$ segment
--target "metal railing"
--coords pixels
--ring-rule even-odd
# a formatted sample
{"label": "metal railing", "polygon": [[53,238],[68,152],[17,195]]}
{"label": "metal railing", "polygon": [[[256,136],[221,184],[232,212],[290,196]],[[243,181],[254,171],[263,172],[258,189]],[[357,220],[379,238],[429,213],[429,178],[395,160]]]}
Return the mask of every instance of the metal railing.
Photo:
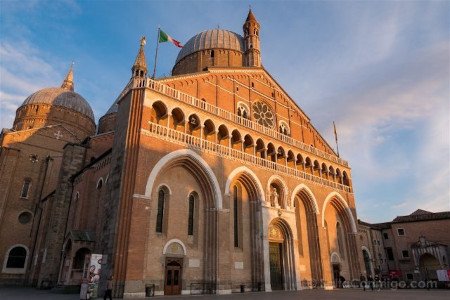
{"label": "metal railing", "polygon": [[168,140],[179,144],[185,146],[208,152],[231,159],[238,160],[246,163],[250,163],[254,165],[274,171],[280,172],[298,178],[300,178],[347,192],[352,192],[350,187],[321,177],[306,173],[306,172],[277,163],[254,155],[213,142],[182,132],[155,123],[149,122],[149,130],[141,129],[141,133],[148,136],[156,136],[164,140]]}
{"label": "metal railing", "polygon": [[[134,79],[132,86],[134,88],[147,88],[190,105],[194,106],[210,113],[264,134],[305,151],[313,154],[317,156],[348,167],[348,162],[332,154],[327,153],[314,147],[294,139],[275,130],[271,129],[252,121],[241,117],[237,115],[199,99],[163,84],[149,78],[143,79]],[[128,87],[122,92],[126,94]]]}

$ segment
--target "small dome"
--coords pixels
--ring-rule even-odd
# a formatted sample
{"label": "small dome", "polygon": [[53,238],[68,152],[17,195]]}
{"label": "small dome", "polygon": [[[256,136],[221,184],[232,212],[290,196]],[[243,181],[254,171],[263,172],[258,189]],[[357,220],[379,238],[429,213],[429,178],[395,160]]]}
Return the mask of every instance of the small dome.
{"label": "small dome", "polygon": [[36,92],[31,95],[24,101],[22,105],[37,104],[46,104],[65,107],[79,112],[90,118],[90,119],[94,121],[94,115],[92,110],[89,104],[83,97],[76,93],[72,91],[65,88],[46,88]]}
{"label": "small dome", "polygon": [[199,33],[191,38],[183,47],[180,51],[177,57],[176,62],[177,63],[182,59],[187,56],[195,52],[206,49],[227,49],[239,51],[244,52],[243,40],[242,36],[236,33],[227,30],[219,29],[213,29]]}

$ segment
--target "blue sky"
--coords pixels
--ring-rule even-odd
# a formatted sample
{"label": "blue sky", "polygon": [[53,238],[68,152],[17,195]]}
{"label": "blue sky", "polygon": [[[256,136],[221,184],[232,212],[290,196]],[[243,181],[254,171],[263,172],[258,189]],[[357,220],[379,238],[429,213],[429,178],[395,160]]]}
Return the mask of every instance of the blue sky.
{"label": "blue sky", "polygon": [[[310,117],[313,123],[333,146],[332,121],[337,123],[341,156],[350,162],[359,218],[372,222],[388,221],[398,215],[408,214],[418,208],[439,211],[450,209],[450,124],[450,1],[201,1],[188,1],[0,1],[0,127],[10,128],[15,111],[29,94],[43,87],[60,85],[70,63],[75,60],[75,90],[90,102],[97,119],[108,109],[130,77],[130,69],[138,49],[140,36],[147,36],[146,52],[148,65],[152,69],[157,27],[161,26],[168,34],[184,43],[192,36],[203,30],[220,27],[240,33],[250,4],[261,25],[262,63]],[[179,49],[169,44],[161,44],[157,76],[169,75]]]}

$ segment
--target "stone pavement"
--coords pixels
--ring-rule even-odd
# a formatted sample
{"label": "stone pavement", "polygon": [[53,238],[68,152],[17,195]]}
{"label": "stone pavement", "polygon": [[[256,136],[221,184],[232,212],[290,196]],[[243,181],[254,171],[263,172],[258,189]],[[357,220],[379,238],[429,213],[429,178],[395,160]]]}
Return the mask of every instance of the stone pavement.
{"label": "stone pavement", "polygon": [[[198,300],[270,300],[274,299],[279,300],[314,300],[318,299],[323,300],[359,300],[361,299],[368,300],[450,300],[450,290],[399,290],[363,291],[359,289],[340,289],[331,291],[317,290],[307,290],[292,292],[285,292],[281,291],[268,293],[251,293],[224,295],[180,296],[167,296],[153,297],[154,299],[183,300],[191,299]],[[46,299],[55,300],[80,300],[77,294],[55,294],[48,291],[38,290],[30,288],[10,288],[0,287],[0,300],[42,300]],[[144,299],[153,299],[151,298],[141,298]]]}

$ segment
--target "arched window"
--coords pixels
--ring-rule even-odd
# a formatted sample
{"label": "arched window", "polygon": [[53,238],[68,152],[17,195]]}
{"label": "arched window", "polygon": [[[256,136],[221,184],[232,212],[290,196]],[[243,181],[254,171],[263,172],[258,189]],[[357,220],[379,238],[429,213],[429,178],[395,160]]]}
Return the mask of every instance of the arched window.
{"label": "arched window", "polygon": [[[153,112],[157,123],[161,120],[166,118],[168,114],[167,113],[167,106],[161,101],[156,101],[156,102],[152,104]],[[154,121],[153,119],[152,121]]]}
{"label": "arched window", "polygon": [[194,222],[195,204],[195,197],[194,193],[191,193],[189,196],[188,202],[189,207],[188,218],[188,235],[190,236],[194,235]]}
{"label": "arched window", "polygon": [[22,188],[21,193],[21,198],[28,198],[29,192],[31,185],[31,179],[27,178],[25,179],[24,179]]}
{"label": "arched window", "polygon": [[284,135],[289,135],[290,133],[289,127],[286,122],[282,121],[280,121],[279,130],[280,133]]}
{"label": "arched window", "polygon": [[276,162],[276,154],[277,154],[275,150],[275,148],[273,144],[269,142],[267,148],[267,155],[270,160],[274,162]]}
{"label": "arched window", "polygon": [[185,116],[183,111],[179,108],[174,108],[172,111],[172,117],[173,123],[175,126],[179,125],[183,125],[183,124],[185,120]]}
{"label": "arched window", "polygon": [[27,249],[21,246],[16,246],[9,251],[8,257],[6,265],[6,268],[11,268],[18,269],[25,268],[25,264],[27,255]]}
{"label": "arched window", "polygon": [[242,140],[241,135],[239,131],[235,129],[235,130],[232,131],[232,135],[231,140],[232,144],[236,144],[242,142]]}
{"label": "arched window", "polygon": [[247,119],[249,118],[249,109],[247,105],[242,102],[239,102],[237,108],[237,115],[242,118]]}
{"label": "arched window", "polygon": [[342,181],[344,185],[349,186],[349,179],[347,174],[346,171],[343,171],[343,174]]}
{"label": "arched window", "polygon": [[190,115],[188,121],[189,119],[189,128],[191,132],[199,128],[201,125],[199,117],[195,114],[191,114],[193,115]]}
{"label": "arched window", "polygon": [[166,197],[166,191],[162,188],[161,187],[158,193],[157,213],[156,224],[156,232],[158,233],[162,233],[163,231],[163,225],[164,209]]}
{"label": "arched window", "polygon": [[210,135],[214,134],[216,132],[215,130],[215,126],[212,120],[209,119],[204,122],[204,134],[205,138],[209,136]]}
{"label": "arched window", "polygon": [[218,139],[219,141],[229,138],[229,134],[228,130],[226,126],[222,124],[222,125],[219,126],[218,131]]}
{"label": "arched window", "polygon": [[371,259],[369,254],[367,250],[366,249],[362,249],[364,262],[365,267],[367,276],[368,275],[372,275],[371,268]]}
{"label": "arched window", "polygon": [[103,180],[101,177],[97,184],[97,190],[101,190],[101,189],[103,185]]}

